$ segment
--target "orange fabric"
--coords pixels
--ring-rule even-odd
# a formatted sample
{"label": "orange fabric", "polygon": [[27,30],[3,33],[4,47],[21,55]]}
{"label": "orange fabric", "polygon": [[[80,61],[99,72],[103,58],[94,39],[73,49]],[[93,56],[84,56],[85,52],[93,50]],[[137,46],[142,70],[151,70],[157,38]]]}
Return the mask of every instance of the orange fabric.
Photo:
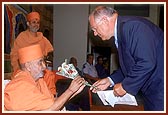
{"label": "orange fabric", "polygon": [[44,81],[46,82],[47,86],[53,95],[56,95],[56,85],[55,87],[56,79],[55,74],[51,71],[47,69],[45,70]]}
{"label": "orange fabric", "polygon": [[11,78],[13,79],[17,77],[17,75],[21,70],[19,68],[18,70],[12,73]]}
{"label": "orange fabric", "polygon": [[[55,71],[51,71],[47,69],[45,71],[44,77],[43,77],[45,82],[46,82],[48,88],[54,96],[55,94],[56,96],[56,82],[60,79],[68,79],[66,77],[59,75],[56,74],[57,71],[53,70]],[[17,74],[22,70],[18,70],[12,74],[12,77],[13,79],[17,77]]]}
{"label": "orange fabric", "polygon": [[38,12],[32,12],[28,14],[27,17],[27,21],[30,21],[34,19],[40,20],[40,16]]}
{"label": "orange fabric", "polygon": [[8,110],[19,110],[17,111],[25,110],[29,111],[30,110],[43,110],[49,108],[54,102],[54,98],[50,91],[49,91],[47,86],[43,78],[40,78],[36,83],[30,74],[26,72],[22,71],[20,71],[12,81],[6,85],[4,92],[4,100],[5,108]]}
{"label": "orange fabric", "polygon": [[36,45],[27,46],[29,47],[20,48],[18,51],[19,61],[20,63],[24,63],[35,60],[36,59],[42,58],[43,56],[40,45],[38,44],[34,44]]}
{"label": "orange fabric", "polygon": [[35,44],[40,44],[42,52],[44,56],[47,56],[48,53],[54,50],[53,49],[53,48],[49,40],[45,37],[44,37],[42,33],[40,32],[37,33],[37,37],[32,36],[29,31],[30,30],[26,30],[26,31],[21,32],[16,39],[15,39],[13,48],[11,50],[10,56],[11,60],[11,64],[14,72],[18,70],[19,69],[20,69],[18,61],[18,49],[29,46]]}
{"label": "orange fabric", "polygon": [[67,79],[63,76],[58,75],[57,76],[56,71],[51,71],[47,69],[45,71],[44,80],[46,83],[49,89],[53,95],[56,95],[56,84],[57,80],[62,79]]}

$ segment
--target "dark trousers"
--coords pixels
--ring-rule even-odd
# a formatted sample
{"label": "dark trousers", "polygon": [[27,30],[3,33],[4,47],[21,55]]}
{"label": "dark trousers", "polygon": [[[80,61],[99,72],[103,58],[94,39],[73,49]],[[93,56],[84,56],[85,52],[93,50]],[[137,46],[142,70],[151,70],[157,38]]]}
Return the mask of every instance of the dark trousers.
{"label": "dark trousers", "polygon": [[[84,111],[90,111],[90,105],[89,98],[89,94],[88,90],[89,92],[89,87],[86,86],[81,93],[80,93],[74,97],[65,104],[66,109],[70,111],[79,111],[77,110],[82,109]],[[61,79],[57,81],[56,86],[57,91],[58,95],[58,97],[68,88],[72,80],[70,79]]]}

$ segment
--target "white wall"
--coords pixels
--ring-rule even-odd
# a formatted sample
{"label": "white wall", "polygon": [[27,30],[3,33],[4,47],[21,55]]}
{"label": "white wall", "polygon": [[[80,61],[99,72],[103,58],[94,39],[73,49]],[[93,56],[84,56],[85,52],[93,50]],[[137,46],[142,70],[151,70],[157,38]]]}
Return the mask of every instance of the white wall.
{"label": "white wall", "polygon": [[52,36],[54,36],[53,40],[54,52],[53,69],[57,69],[57,67],[65,60],[63,59],[68,59],[68,61],[71,56],[75,56],[78,60],[78,65],[80,69],[86,60],[87,41],[88,21],[88,17],[89,7],[88,5],[84,5],[62,4],[57,4],[55,5],[54,6],[54,13],[53,18],[54,24],[53,22],[54,27],[53,31],[54,35]]}

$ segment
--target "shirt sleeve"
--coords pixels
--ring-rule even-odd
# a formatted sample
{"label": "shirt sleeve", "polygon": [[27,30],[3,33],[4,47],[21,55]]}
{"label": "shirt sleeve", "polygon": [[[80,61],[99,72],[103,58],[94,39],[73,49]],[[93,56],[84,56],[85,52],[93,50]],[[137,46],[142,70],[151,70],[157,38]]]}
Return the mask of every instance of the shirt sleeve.
{"label": "shirt sleeve", "polygon": [[113,81],[110,77],[107,77],[111,83],[110,87],[114,86],[115,85]]}

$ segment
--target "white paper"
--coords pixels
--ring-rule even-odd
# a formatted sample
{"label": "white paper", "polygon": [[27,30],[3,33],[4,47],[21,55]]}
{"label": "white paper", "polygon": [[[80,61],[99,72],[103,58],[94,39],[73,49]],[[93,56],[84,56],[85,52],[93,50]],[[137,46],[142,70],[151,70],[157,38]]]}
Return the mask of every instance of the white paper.
{"label": "white paper", "polygon": [[137,102],[134,96],[130,94],[126,93],[124,96],[120,97],[118,97],[114,96],[113,90],[108,90],[104,91],[98,91],[97,93],[99,97],[105,106],[106,105],[111,105],[113,108],[115,104],[122,104],[131,105],[138,106]]}

